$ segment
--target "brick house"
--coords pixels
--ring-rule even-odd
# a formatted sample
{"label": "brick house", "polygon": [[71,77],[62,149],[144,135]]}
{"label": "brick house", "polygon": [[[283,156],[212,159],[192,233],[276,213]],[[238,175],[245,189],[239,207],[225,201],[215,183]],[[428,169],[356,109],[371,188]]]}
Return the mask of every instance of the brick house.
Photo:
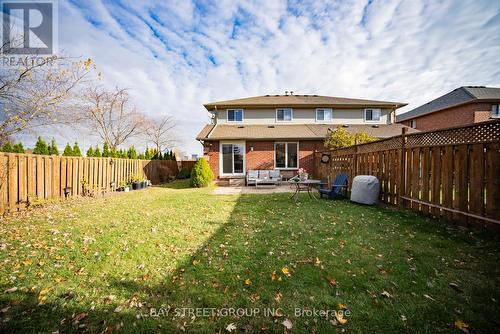
{"label": "brick house", "polygon": [[430,131],[439,129],[476,123],[481,122],[500,117],[499,105],[500,103],[500,88],[477,86],[464,86],[454,90],[423,105],[397,116],[396,121],[409,127],[423,131]]}
{"label": "brick house", "polygon": [[394,123],[396,109],[406,105],[405,103],[368,100],[312,95],[286,95],[268,95],[209,103],[204,106],[211,116],[212,124],[206,125],[198,135],[196,139],[202,143],[204,156],[208,161],[217,179],[234,179],[243,178],[248,170],[257,169],[280,169],[283,177],[291,177],[297,173],[298,168],[304,168],[308,171],[313,171],[313,151],[324,149],[323,143],[327,133],[342,125],[349,132],[364,131],[375,137],[384,138],[401,134],[402,125]]}

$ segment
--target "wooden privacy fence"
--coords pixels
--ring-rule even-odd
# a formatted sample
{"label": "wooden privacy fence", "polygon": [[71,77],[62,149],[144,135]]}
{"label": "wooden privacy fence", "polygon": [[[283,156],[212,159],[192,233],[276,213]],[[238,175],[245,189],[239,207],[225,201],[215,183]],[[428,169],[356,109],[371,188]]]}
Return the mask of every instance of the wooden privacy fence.
{"label": "wooden privacy fence", "polygon": [[131,175],[137,175],[148,178],[154,184],[167,181],[169,177],[177,176],[180,168],[184,167],[191,170],[195,162],[191,161],[184,161],[180,162],[165,160],[137,160],[110,158],[95,158],[51,156],[4,153],[0,152],[0,215],[9,212],[13,212],[25,208],[27,204],[35,199],[49,200],[65,197],[64,188],[71,188],[67,196],[72,197],[83,195],[83,179],[90,187],[98,189],[103,193],[114,191],[124,181],[128,181]]}
{"label": "wooden privacy fence", "polygon": [[[352,178],[357,175],[375,175],[379,180],[381,185],[380,198],[382,202],[403,206],[430,215],[459,220],[463,222],[500,224],[500,121],[496,120],[463,127],[452,128],[429,132],[422,132],[408,135],[403,131],[402,135],[374,142],[331,151],[315,152],[314,162],[315,176],[331,181],[338,173],[345,172],[349,174],[349,189],[352,182]],[[328,163],[321,163],[321,159],[324,154],[331,156]]]}

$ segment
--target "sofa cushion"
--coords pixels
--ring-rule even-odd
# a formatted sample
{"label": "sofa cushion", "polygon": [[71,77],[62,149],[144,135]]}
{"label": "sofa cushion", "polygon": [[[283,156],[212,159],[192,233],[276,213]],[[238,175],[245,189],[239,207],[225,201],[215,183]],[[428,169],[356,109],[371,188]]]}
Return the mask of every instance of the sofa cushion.
{"label": "sofa cushion", "polygon": [[271,170],[269,174],[270,176],[270,178],[275,179],[279,179],[281,177],[280,172],[279,170]]}
{"label": "sofa cushion", "polygon": [[257,179],[258,177],[258,171],[256,170],[249,170],[247,175],[248,177],[248,179]]}
{"label": "sofa cushion", "polygon": [[259,170],[259,179],[264,180],[270,179],[269,178],[269,171],[267,170]]}

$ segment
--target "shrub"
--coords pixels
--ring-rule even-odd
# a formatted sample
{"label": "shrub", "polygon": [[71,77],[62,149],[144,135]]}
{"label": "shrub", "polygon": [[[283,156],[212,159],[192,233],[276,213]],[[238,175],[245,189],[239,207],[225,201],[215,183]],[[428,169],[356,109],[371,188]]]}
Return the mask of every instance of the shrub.
{"label": "shrub", "polygon": [[25,153],[25,150],[22,143],[20,142],[16,144],[13,147],[13,152],[16,153]]}
{"label": "shrub", "polygon": [[49,155],[59,155],[59,151],[58,149],[54,138],[52,138],[51,143],[48,147],[48,151]]}
{"label": "shrub", "polygon": [[73,156],[81,157],[82,156],[81,151],[79,147],[77,142],[75,142],[73,147],[72,150]]}
{"label": "shrub", "polygon": [[190,178],[190,174],[191,174],[188,168],[184,167],[182,167],[179,173],[178,178],[181,179],[185,179]]}
{"label": "shrub", "polygon": [[68,142],[67,145],[66,145],[64,150],[62,156],[73,156],[73,150],[71,146],[70,146]]}
{"label": "shrub", "polygon": [[204,158],[200,158],[196,163],[192,170],[191,174],[191,178],[190,185],[193,187],[204,187],[208,186],[214,177],[214,175],[208,163]]}
{"label": "shrub", "polygon": [[44,140],[40,137],[39,136],[32,154],[43,155],[48,155],[49,153],[48,147]]}
{"label": "shrub", "polygon": [[6,142],[8,143],[5,143],[1,149],[2,152],[11,153],[15,152],[14,151],[14,149],[11,143],[10,142]]}
{"label": "shrub", "polygon": [[377,140],[377,138],[371,137],[368,133],[364,132],[360,132],[353,134],[349,133],[345,128],[339,126],[328,135],[324,142],[324,146],[329,149],[336,149],[351,146],[357,144],[361,144]]}

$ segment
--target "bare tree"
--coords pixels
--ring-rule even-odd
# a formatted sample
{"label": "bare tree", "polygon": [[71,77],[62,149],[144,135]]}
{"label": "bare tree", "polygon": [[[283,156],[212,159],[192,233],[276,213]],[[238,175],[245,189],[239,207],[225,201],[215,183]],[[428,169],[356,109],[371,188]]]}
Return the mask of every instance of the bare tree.
{"label": "bare tree", "polygon": [[83,114],[84,124],[93,130],[95,130],[101,139],[109,144],[111,148],[116,148],[127,140],[144,133],[146,118],[133,104],[127,89],[121,88],[116,88],[113,90],[108,90],[101,87],[90,87],[83,96]]}
{"label": "bare tree", "polygon": [[146,137],[148,142],[152,143],[158,152],[162,152],[162,150],[166,148],[171,148],[175,144],[176,140],[174,132],[176,125],[174,118],[171,116],[165,114],[157,118],[149,120],[146,127],[145,132]]}
{"label": "bare tree", "polygon": [[[90,73],[95,70],[95,66],[90,59],[84,60],[74,60],[67,58],[26,56],[18,60],[17,66],[5,66],[0,69],[0,142],[4,141],[15,134],[39,127],[63,123],[72,121],[66,104],[72,98],[76,88],[90,78]],[[9,44],[4,44],[1,51],[5,51],[9,48]]]}

